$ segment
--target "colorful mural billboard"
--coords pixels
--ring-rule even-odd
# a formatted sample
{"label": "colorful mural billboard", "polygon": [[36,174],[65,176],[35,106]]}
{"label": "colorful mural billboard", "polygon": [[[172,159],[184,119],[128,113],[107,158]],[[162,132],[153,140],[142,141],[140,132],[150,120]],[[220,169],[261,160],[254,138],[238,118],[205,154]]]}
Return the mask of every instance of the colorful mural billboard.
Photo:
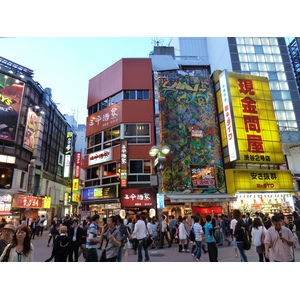
{"label": "colorful mural billboard", "polygon": [[[163,190],[166,193],[174,191],[183,191],[189,189],[194,189],[194,193],[212,193],[218,190],[224,191],[225,187],[223,171],[223,164],[221,150],[221,143],[217,118],[217,108],[214,96],[213,85],[212,81],[208,78],[197,76],[191,73],[187,73],[180,71],[158,72],[157,77],[158,96],[160,116],[160,141],[161,145],[168,145],[172,151],[168,154],[165,166],[164,175]],[[207,166],[215,166],[216,174],[216,182],[214,186],[205,185],[205,189],[197,184],[195,187],[191,173],[191,166],[195,167],[204,168]]]}
{"label": "colorful mural billboard", "polygon": [[6,75],[0,73],[0,139],[11,140],[15,140],[18,123],[19,114],[22,98],[24,88],[24,84],[19,81],[17,81],[13,78]]}
{"label": "colorful mural billboard", "polygon": [[37,115],[33,110],[29,108],[28,111],[27,121],[25,131],[25,135],[24,140],[23,147],[30,151],[33,151],[34,145],[35,131],[36,133],[37,127],[37,120],[38,116]]}

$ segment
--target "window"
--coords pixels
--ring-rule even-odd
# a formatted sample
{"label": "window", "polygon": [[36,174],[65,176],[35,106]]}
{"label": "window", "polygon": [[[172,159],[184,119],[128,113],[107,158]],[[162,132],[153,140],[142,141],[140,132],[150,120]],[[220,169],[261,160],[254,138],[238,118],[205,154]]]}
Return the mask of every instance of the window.
{"label": "window", "polygon": [[140,143],[150,143],[150,125],[148,124],[124,124],[124,138],[125,138],[129,141],[127,142],[133,144]]}
{"label": "window", "polygon": [[58,163],[61,167],[62,165],[63,167],[64,157],[63,153],[59,152]]}
{"label": "window", "polygon": [[291,99],[291,95],[290,91],[281,91],[282,99],[285,100]]}
{"label": "window", "polygon": [[284,110],[284,105],[282,101],[273,101],[274,109],[277,110]]}
{"label": "window", "polygon": [[103,177],[116,176],[118,175],[117,168],[117,163],[115,162],[111,163],[110,163],[102,166],[103,173]]}
{"label": "window", "polygon": [[128,181],[132,183],[144,182],[148,182],[150,181],[151,167],[151,160],[130,160],[129,163],[129,170]]}
{"label": "window", "polygon": [[26,188],[24,186],[26,173],[24,172],[22,172],[21,175],[20,184],[20,188],[22,189]]}
{"label": "window", "polygon": [[294,111],[286,111],[287,120],[296,120],[295,114]]}
{"label": "window", "polygon": [[149,90],[128,90],[124,91],[124,99],[127,100],[148,100],[150,99],[149,95]]}
{"label": "window", "polygon": [[0,167],[0,189],[10,189],[12,185],[13,171],[13,169],[11,168]]}
{"label": "window", "polygon": [[261,45],[261,41],[260,38],[253,38],[253,44],[256,45]]}
{"label": "window", "polygon": [[99,178],[99,167],[97,167],[99,166],[87,169],[86,176],[86,180],[92,179]]}

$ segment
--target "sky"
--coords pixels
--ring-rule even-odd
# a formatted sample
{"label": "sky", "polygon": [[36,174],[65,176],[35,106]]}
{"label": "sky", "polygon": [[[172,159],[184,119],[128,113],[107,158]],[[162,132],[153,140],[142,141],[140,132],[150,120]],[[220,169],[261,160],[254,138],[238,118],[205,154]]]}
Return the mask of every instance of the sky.
{"label": "sky", "polygon": [[[12,37],[0,38],[0,56],[26,67],[34,71],[34,80],[38,82],[44,88],[48,87],[52,89],[52,99],[57,105],[59,110],[64,114],[73,115],[79,124],[86,124],[88,88],[89,80],[122,58],[141,57],[148,58],[151,51],[153,50],[155,37]],[[165,43],[169,42],[170,38],[158,38]]]}

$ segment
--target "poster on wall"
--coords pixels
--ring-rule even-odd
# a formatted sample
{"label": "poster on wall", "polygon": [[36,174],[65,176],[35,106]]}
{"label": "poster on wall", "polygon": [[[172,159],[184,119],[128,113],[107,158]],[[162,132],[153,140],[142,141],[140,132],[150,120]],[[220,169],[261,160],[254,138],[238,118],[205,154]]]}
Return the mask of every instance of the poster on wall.
{"label": "poster on wall", "polygon": [[17,131],[19,114],[21,105],[24,88],[24,84],[21,82],[13,78],[6,75],[0,73],[0,139],[11,140],[15,140]]}
{"label": "poster on wall", "polygon": [[33,110],[29,108],[28,110],[27,121],[25,131],[23,147],[30,151],[33,151],[34,145],[35,131],[36,133],[37,127],[37,120],[38,116],[37,115]]}

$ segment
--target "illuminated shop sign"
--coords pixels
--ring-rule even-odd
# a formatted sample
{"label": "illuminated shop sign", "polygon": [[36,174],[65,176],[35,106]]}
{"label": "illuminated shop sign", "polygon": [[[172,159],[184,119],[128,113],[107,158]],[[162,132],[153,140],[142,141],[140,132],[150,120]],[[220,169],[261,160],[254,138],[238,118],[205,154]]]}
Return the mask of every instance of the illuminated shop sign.
{"label": "illuminated shop sign", "polygon": [[114,125],[121,123],[121,112],[120,103],[116,104],[114,104],[102,110],[87,117],[87,133],[86,131],[87,136],[104,130]]}
{"label": "illuminated shop sign", "polygon": [[66,136],[66,143],[65,152],[64,171],[64,177],[68,177],[70,176],[71,164],[72,146],[72,140],[73,134],[70,132],[68,132]]}
{"label": "illuminated shop sign", "polygon": [[[284,160],[281,143],[270,90],[269,83],[267,78],[237,73],[228,72],[234,120],[236,129],[238,145],[239,157],[239,162],[248,163],[273,164],[283,164]],[[226,114],[226,107],[224,107],[224,114]],[[230,144],[227,135],[228,145]],[[227,122],[225,116],[225,123]]]}
{"label": "illuminated shop sign", "polygon": [[74,178],[80,178],[81,164],[81,152],[76,152],[75,155],[75,169]]}
{"label": "illuminated shop sign", "polygon": [[114,198],[118,197],[118,188],[119,187],[116,185],[111,186],[98,188],[91,188],[85,189],[83,190],[82,199],[83,201],[86,200],[101,199]]}
{"label": "illuminated shop sign", "polygon": [[293,191],[294,189],[291,172],[287,170],[248,170],[230,169],[226,169],[225,172],[226,175],[227,191],[230,194],[234,194],[238,191],[244,191],[255,192],[259,191],[263,192],[274,191]]}
{"label": "illuminated shop sign", "polygon": [[122,189],[121,192],[121,202],[123,207],[146,207],[144,206],[150,207],[154,206],[155,200],[156,195],[152,189]]}
{"label": "illuminated shop sign", "polygon": [[72,190],[74,191],[78,191],[79,189],[79,179],[77,178],[78,179],[73,179],[72,186]]}
{"label": "illuminated shop sign", "polygon": [[39,197],[23,195],[17,195],[16,200],[17,201],[13,201],[13,207],[24,208],[44,208],[43,198]]}
{"label": "illuminated shop sign", "polygon": [[190,166],[191,175],[192,179],[192,184],[193,188],[208,188],[215,187],[216,185],[215,172],[215,168],[212,166]]}
{"label": "illuminated shop sign", "polygon": [[103,150],[89,154],[88,157],[88,166],[94,165],[102,163],[113,160],[112,149],[110,148]]}
{"label": "illuminated shop sign", "polygon": [[120,149],[121,153],[121,161],[120,165],[121,169],[120,171],[121,179],[121,187],[127,187],[127,171],[128,173],[127,167],[128,169],[127,165],[128,159],[127,161],[128,153],[127,140],[121,140],[121,145]]}
{"label": "illuminated shop sign", "polygon": [[228,79],[228,74],[227,70],[224,70],[219,76],[220,88],[222,100],[224,118],[224,122],[226,131],[227,142],[228,144],[229,158],[230,162],[235,161],[239,159],[238,152],[238,147],[236,139],[236,131],[234,121],[233,111],[233,107]]}
{"label": "illuminated shop sign", "polygon": [[51,197],[45,196],[44,199],[44,208],[46,209],[50,209],[51,207]]}

